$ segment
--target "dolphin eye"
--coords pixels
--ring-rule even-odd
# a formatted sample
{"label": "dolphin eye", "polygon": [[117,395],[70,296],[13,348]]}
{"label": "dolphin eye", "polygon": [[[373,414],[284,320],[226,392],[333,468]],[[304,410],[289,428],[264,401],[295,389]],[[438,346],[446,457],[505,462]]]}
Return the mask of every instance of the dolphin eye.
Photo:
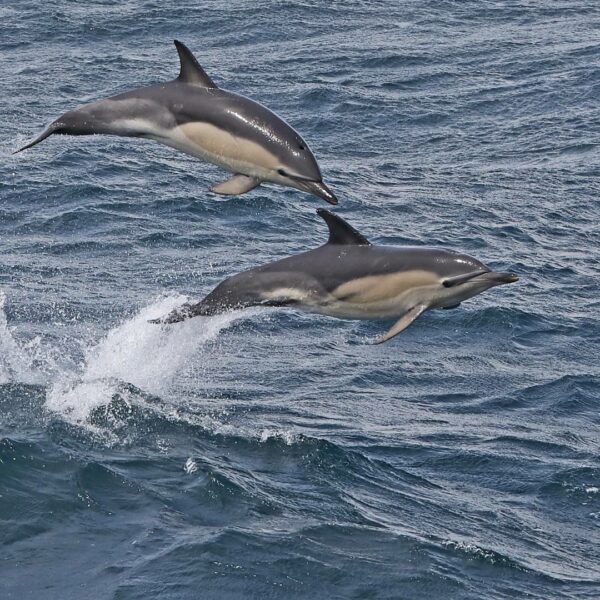
{"label": "dolphin eye", "polygon": [[280,169],[277,170],[278,174],[280,174],[282,176],[287,177],[288,175],[285,170],[280,168]]}
{"label": "dolphin eye", "polygon": [[305,148],[304,144],[300,143],[299,145],[299,149],[301,150],[305,150]]}

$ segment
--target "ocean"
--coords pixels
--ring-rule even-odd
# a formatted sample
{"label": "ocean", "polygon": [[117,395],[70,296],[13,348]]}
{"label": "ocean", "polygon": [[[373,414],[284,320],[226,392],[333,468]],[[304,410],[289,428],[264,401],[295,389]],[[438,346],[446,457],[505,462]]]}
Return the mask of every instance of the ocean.
{"label": "ocean", "polygon": [[[0,599],[411,599],[600,598],[600,207],[600,5],[579,0],[370,2],[160,2],[156,0],[3,0],[0,6],[0,154]],[[288,309],[254,309],[162,327],[147,323],[189,299],[200,299],[226,276],[324,243],[328,230],[314,211],[325,202],[296,190],[266,184],[238,198],[215,196],[207,188],[227,178],[226,172],[154,142],[106,136],[52,138],[21,154],[11,154],[69,108],[173,77],[179,72],[173,38],[185,42],[218,85],[266,104],[301,133],[319,160],[326,182],[341,200],[336,211],[375,244],[445,247],[469,253],[497,270],[517,272],[521,281],[488,291],[451,311],[429,311],[398,337],[381,346],[372,343],[391,323],[338,320]]]}

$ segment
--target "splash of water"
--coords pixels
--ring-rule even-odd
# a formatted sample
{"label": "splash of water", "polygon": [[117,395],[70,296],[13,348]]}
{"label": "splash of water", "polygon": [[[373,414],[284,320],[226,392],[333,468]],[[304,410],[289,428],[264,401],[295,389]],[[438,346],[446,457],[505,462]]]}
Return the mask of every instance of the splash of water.
{"label": "splash of water", "polygon": [[176,377],[193,357],[201,346],[217,337],[222,330],[245,313],[230,313],[208,318],[192,319],[173,326],[161,326],[147,322],[169,312],[188,299],[180,295],[161,298],[141,310],[132,318],[113,329],[97,344],[86,351],[82,367],[79,372],[59,375],[47,393],[46,408],[75,424],[84,424],[95,408],[108,404],[123,384],[131,384],[147,393],[158,396],[166,395]]}
{"label": "splash of water", "polygon": [[[263,443],[276,438],[291,444],[297,440],[291,432],[235,425],[225,422],[213,415],[178,410],[180,406],[173,407],[168,400],[176,386],[179,375],[184,375],[191,364],[215,358],[212,354],[199,355],[203,346],[216,339],[221,331],[239,319],[254,315],[260,311],[251,309],[212,317],[193,319],[169,326],[154,325],[148,321],[162,316],[188,300],[184,295],[162,297],[143,308],[134,316],[112,329],[95,344],[85,340],[70,340],[76,343],[79,353],[83,347],[84,359],[69,357],[69,348],[45,347],[39,339],[26,343],[14,335],[3,312],[4,294],[0,293],[0,383],[38,383],[46,386],[46,409],[61,419],[99,434],[103,438],[110,437],[110,430],[121,428],[120,415],[123,405],[149,407],[148,402],[152,402],[152,410],[160,410],[167,418],[182,419],[215,433],[253,438]],[[107,417],[105,425],[98,425],[94,417],[98,409]],[[161,403],[155,403],[151,397],[161,397]]]}

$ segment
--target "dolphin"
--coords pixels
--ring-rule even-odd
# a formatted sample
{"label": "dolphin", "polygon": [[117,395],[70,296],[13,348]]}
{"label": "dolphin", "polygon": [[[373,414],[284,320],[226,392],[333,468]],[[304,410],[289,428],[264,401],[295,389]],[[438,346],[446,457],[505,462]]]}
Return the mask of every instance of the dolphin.
{"label": "dolphin", "polygon": [[325,244],[315,249],[247,270],[226,279],[198,303],[183,305],[163,318],[152,321],[158,323],[174,323],[198,316],[208,316],[253,306],[292,306],[302,310],[344,319],[398,319],[375,343],[385,342],[403,331],[425,311],[440,308],[449,309],[458,307],[460,303],[492,287],[517,281],[518,277],[514,273],[495,272],[473,257],[450,250],[422,247],[395,247],[374,245],[339,216],[325,209],[318,209],[317,213],[324,219],[329,229],[329,239]]}
{"label": "dolphin", "polygon": [[106,99],[86,104],[67,112],[57,119],[35,139],[15,152],[20,152],[37,144],[53,134],[79,135],[104,134],[151,139],[217,165],[232,173],[232,177],[211,187],[210,191],[225,195],[238,195],[248,192],[265,181],[299,189],[317,196],[332,204],[337,204],[337,198],[323,182],[319,166],[307,143],[291,126],[264,106],[248,98],[219,88],[203,69],[189,49],[183,43],[174,40],[180,61],[180,75],[172,81],[135,89]]}

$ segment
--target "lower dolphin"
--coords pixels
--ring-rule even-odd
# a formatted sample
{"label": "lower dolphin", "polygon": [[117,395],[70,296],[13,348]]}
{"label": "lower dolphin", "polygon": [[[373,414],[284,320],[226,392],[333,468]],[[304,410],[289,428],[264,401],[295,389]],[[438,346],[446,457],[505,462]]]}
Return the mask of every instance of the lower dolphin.
{"label": "lower dolphin", "polygon": [[265,181],[299,189],[317,196],[332,204],[337,204],[337,198],[323,182],[321,172],[316,160],[308,145],[294,129],[269,109],[250,99],[219,88],[207,74],[187,47],[179,41],[175,41],[181,64],[179,77],[172,81],[140,88],[109,98],[83,105],[62,115],[35,139],[14,153],[33,147],[53,134],[76,135],[102,134],[151,139],[217,165],[232,173],[232,177],[209,188],[213,192],[225,195],[238,195],[250,191]]}
{"label": "lower dolphin", "polygon": [[425,311],[438,308],[455,308],[462,302],[492,287],[517,281],[518,277],[513,273],[494,272],[478,260],[465,254],[437,248],[375,246],[338,215],[319,208],[316,212],[325,220],[329,228],[329,241],[318,248],[242,272],[224,280],[200,302],[182,306],[163,318],[152,321],[159,323],[174,323],[198,316],[207,316],[252,306],[292,306],[307,311],[345,319],[397,319],[394,325],[383,335],[377,339],[377,344],[390,339],[405,329]]}

